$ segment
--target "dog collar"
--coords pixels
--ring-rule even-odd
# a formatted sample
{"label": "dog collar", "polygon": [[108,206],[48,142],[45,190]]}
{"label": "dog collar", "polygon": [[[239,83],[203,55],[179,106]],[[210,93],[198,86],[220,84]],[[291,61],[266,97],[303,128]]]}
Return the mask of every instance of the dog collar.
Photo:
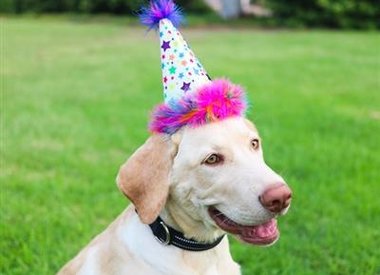
{"label": "dog collar", "polygon": [[165,224],[163,220],[159,216],[153,223],[149,225],[155,237],[161,244],[166,245],[172,245],[179,248],[190,251],[203,251],[211,249],[218,245],[224,237],[224,235],[220,237],[213,242],[209,243],[205,243],[199,242],[195,240],[184,237],[184,234]]}

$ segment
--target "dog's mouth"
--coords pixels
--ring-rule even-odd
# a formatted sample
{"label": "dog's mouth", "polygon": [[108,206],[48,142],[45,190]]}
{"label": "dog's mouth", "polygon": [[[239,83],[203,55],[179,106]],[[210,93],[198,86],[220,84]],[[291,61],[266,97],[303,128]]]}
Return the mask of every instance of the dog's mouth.
{"label": "dog's mouth", "polygon": [[235,222],[226,216],[221,212],[214,207],[210,207],[208,211],[211,217],[219,227],[223,230],[236,236],[243,241],[250,244],[259,245],[269,245],[273,243],[278,239],[279,235],[279,231],[277,227],[277,223],[276,219],[271,219],[263,224],[257,225],[241,225]]}

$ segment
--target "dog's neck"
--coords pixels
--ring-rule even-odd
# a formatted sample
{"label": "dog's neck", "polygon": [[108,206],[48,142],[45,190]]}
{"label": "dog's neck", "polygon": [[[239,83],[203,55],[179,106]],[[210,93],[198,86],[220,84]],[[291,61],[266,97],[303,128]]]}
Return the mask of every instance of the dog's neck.
{"label": "dog's neck", "polygon": [[219,229],[209,225],[205,224],[203,220],[199,218],[197,219],[186,212],[183,207],[183,202],[181,203],[176,202],[174,199],[170,198],[167,201],[165,206],[161,212],[160,216],[163,221],[168,225],[173,228],[183,233],[186,238],[190,238],[200,242],[213,242],[225,233]]}

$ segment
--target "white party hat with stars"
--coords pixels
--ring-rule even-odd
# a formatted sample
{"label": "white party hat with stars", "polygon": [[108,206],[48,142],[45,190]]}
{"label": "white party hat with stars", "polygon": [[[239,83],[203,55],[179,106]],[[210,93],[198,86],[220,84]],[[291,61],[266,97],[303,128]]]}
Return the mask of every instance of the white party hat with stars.
{"label": "white party hat with stars", "polygon": [[173,0],[151,0],[150,5],[142,9],[140,16],[141,22],[149,27],[149,29],[156,28],[159,34],[160,42],[162,77],[165,103],[157,106],[152,115],[152,119],[149,128],[153,133],[172,134],[184,126],[197,127],[209,123],[222,120],[230,117],[243,116],[247,106],[243,89],[239,86],[232,83],[225,79],[219,79],[211,80],[207,73],[186,42],[177,28],[182,18],[181,10],[174,4]]}
{"label": "white party hat with stars", "polygon": [[182,17],[181,12],[177,6],[170,0],[151,1],[150,7],[145,8],[143,12],[140,16],[142,23],[152,28],[157,27],[157,23],[160,41],[161,59],[162,79],[164,90],[164,97],[166,103],[176,101],[184,96],[184,94],[194,92],[201,85],[210,81],[210,78],[202,65],[196,57],[181,34],[176,27],[179,23]]}

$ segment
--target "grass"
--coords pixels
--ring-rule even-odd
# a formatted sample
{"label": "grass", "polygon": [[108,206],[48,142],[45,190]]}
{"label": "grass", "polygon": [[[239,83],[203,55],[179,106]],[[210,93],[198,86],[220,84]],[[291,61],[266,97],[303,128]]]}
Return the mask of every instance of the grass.
{"label": "grass", "polygon": [[[144,29],[111,23],[77,22],[66,20],[23,18],[1,18],[2,33],[1,150],[1,219],[0,258],[1,274],[52,274],[109,224],[126,207],[127,202],[115,186],[114,180],[119,166],[147,137],[148,114],[154,105],[162,100],[157,37],[152,32],[144,37]],[[244,274],[379,274],[380,206],[379,202],[380,132],[380,58],[378,33],[313,31],[309,32],[230,30],[185,29],[184,34],[212,76],[226,76],[246,87],[253,106],[248,116],[255,121],[263,137],[267,162],[284,176],[293,189],[295,196],[291,211],[279,221],[282,237],[274,247],[258,248],[232,242],[232,255],[242,266]]]}

